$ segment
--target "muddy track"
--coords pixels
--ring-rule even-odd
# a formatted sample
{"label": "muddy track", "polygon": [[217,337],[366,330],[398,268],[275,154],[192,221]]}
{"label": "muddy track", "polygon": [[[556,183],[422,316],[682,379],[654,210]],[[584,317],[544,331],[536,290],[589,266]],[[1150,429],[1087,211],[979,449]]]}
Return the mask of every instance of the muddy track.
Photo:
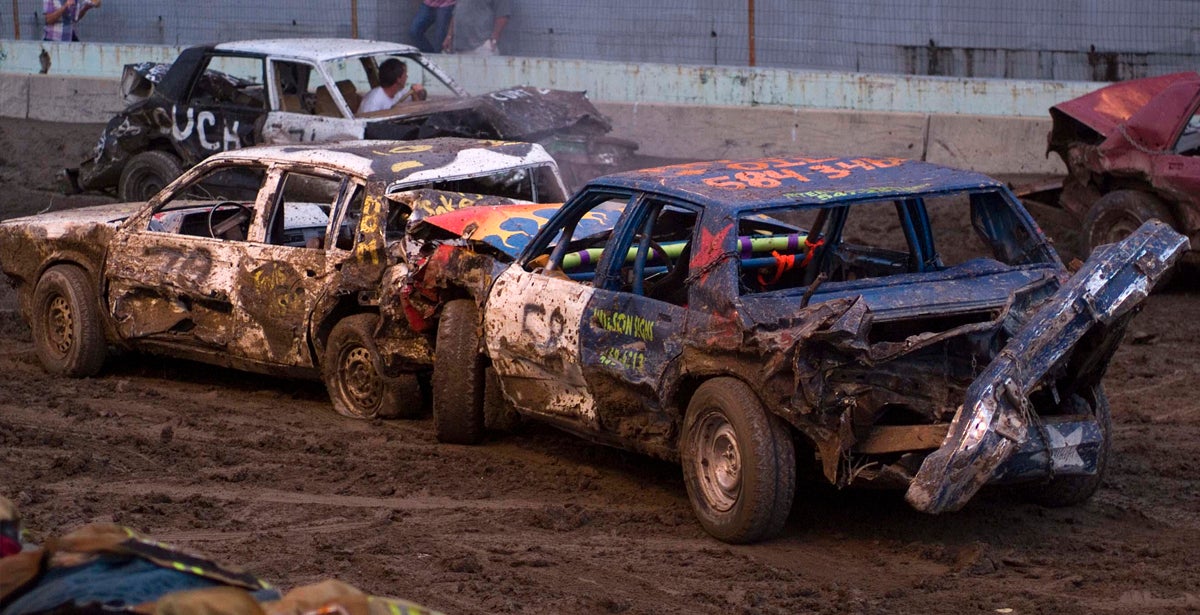
{"label": "muddy track", "polygon": [[[692,518],[678,467],[598,446],[535,425],[474,447],[437,445],[430,420],[359,422],[334,415],[319,383],[267,378],[185,362],[126,355],[114,356],[100,377],[81,380],[53,379],[40,370],[24,327],[0,315],[0,492],[20,503],[36,540],[90,521],[113,521],[246,567],[285,587],[334,576],[374,592],[402,596],[454,613],[679,613],[712,612],[795,613],[993,613],[1007,607],[1018,613],[1193,612],[1200,607],[1200,414],[1194,386],[1200,378],[1200,290],[1156,295],[1135,323],[1106,380],[1116,422],[1111,474],[1094,500],[1079,508],[1050,510],[1018,501],[1002,489],[986,492],[962,512],[935,517],[915,513],[894,492],[840,492],[803,483],[783,538],[761,545],[733,547],[709,539]],[[52,191],[45,170],[73,151],[89,148],[98,128],[0,121],[0,146],[6,147],[0,217],[41,210]],[[13,304],[6,288],[0,291],[0,311]]]}

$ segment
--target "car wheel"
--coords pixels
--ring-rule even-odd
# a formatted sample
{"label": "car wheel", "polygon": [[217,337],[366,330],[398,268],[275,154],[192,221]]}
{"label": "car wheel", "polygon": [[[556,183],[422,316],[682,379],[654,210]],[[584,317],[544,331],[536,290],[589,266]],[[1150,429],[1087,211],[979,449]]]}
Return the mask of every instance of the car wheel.
{"label": "car wheel", "polygon": [[694,511],[704,529],[718,539],[731,543],[750,543],[778,534],[786,523],[795,493],[795,448],[788,428],[782,420],[766,412],[754,392],[744,383],[736,379],[722,377],[706,381],[697,389],[688,406],[682,434],[680,453],[686,487]]}
{"label": "car wheel", "polygon": [[1117,190],[1104,195],[1093,204],[1085,216],[1083,232],[1085,252],[1090,255],[1093,250],[1102,245],[1118,242],[1136,231],[1143,223],[1156,218],[1174,227],[1177,227],[1174,217],[1164,203],[1152,194],[1136,190]]}
{"label": "car wheel", "polygon": [[183,173],[180,159],[171,153],[155,150],[138,153],[128,161],[122,171],[119,181],[118,197],[127,202],[148,200],[174,179]]}
{"label": "car wheel", "polygon": [[483,439],[485,428],[485,361],[481,351],[479,332],[479,309],[471,299],[459,299],[447,303],[443,308],[437,331],[432,379],[433,389],[433,414],[437,439],[441,442],[460,444],[477,444]]}
{"label": "car wheel", "polygon": [[420,386],[416,374],[407,374],[397,378],[389,378],[378,372],[379,357],[373,336],[379,316],[372,314],[357,314],[343,319],[334,327],[327,341],[323,366],[324,380],[335,410],[340,414],[353,418],[414,418],[420,415],[422,408]]}
{"label": "car wheel", "polygon": [[107,348],[96,295],[85,272],[77,267],[66,265],[57,265],[47,270],[41,277],[34,291],[31,329],[37,354],[45,369],[52,374],[76,377],[89,377],[99,372],[106,358]]}
{"label": "car wheel", "polygon": [[[1096,403],[1095,414],[1100,426],[1102,437],[1097,460],[1097,471],[1095,475],[1081,476],[1063,476],[1040,482],[1020,485],[1016,487],[1027,500],[1046,507],[1057,508],[1081,504],[1091,498],[1098,489],[1106,474],[1111,445],[1111,413],[1109,403],[1102,387],[1097,387],[1095,391]],[[1087,403],[1080,400],[1080,404]]]}

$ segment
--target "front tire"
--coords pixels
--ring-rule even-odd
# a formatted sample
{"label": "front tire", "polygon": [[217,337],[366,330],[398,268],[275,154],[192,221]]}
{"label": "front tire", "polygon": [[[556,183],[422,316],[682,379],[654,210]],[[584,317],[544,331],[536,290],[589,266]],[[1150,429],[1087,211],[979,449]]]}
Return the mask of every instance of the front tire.
{"label": "front tire", "polygon": [[120,199],[127,202],[147,201],[173,180],[182,174],[182,164],[179,158],[169,152],[151,150],[137,154],[128,161],[123,169],[119,180],[118,193]]}
{"label": "front tire", "polygon": [[482,441],[485,431],[485,362],[481,350],[479,309],[471,299],[459,299],[447,303],[443,308],[438,327],[432,379],[433,389],[433,413],[436,435],[439,442],[472,445]]}
{"label": "front tire", "polygon": [[751,543],[771,537],[782,531],[790,512],[795,492],[795,450],[788,427],[781,419],[767,413],[755,394],[744,382],[721,376],[705,382],[699,387],[689,403],[683,429],[680,451],[685,483],[695,514],[706,531],[720,540],[731,543]]}
{"label": "front tire", "polygon": [[96,294],[86,273],[77,267],[69,265],[57,265],[48,269],[40,278],[34,292],[31,327],[37,356],[46,370],[51,374],[75,377],[89,377],[99,372],[106,358],[107,350]]}
{"label": "front tire", "polygon": [[379,372],[380,358],[373,338],[379,316],[365,313],[346,317],[337,323],[327,341],[322,371],[324,380],[335,410],[344,416],[361,419],[384,418],[414,418],[420,415],[422,408],[419,380],[415,374],[405,374],[398,378],[388,378]]}

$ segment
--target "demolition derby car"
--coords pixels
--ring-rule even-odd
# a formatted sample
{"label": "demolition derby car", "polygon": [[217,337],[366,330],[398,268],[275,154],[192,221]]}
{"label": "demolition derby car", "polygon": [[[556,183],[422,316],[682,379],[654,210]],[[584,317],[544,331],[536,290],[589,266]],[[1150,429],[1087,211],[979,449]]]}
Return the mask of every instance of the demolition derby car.
{"label": "demolition derby car", "polygon": [[790,158],[690,163],[594,179],[551,216],[536,234],[483,232],[538,213],[528,206],[461,210],[421,221],[414,234],[445,234],[416,276],[427,295],[443,299],[433,371],[435,427],[442,442],[478,443],[488,426],[522,416],[543,420],[590,439],[680,462],[693,508],[705,530],[729,543],[759,540],[781,531],[793,503],[798,461],[813,460],[826,479],[839,487],[862,483],[905,488],[911,506],[930,513],[959,509],[986,483],[1020,482],[1031,497],[1050,506],[1085,501],[1099,485],[1110,449],[1109,407],[1100,381],[1127,324],[1150,289],[1189,243],[1163,223],[1150,222],[1120,243],[1101,248],[1071,277],[1036,224],[1005,185],[979,174],[896,158]]}
{"label": "demolition derby car", "polygon": [[[318,143],[360,139],[407,140],[447,136],[541,142],[569,173],[572,183],[619,169],[638,144],[606,135],[612,126],[582,93],[521,87],[471,97],[447,74],[413,47],[392,43],[346,39],[283,39],[224,43],[185,49],[171,65],[145,63],[126,66],[121,89],[129,107],[108,122],[91,158],[67,173],[71,189],[104,190],[116,188],[119,198],[128,201],[147,200],[185,169],[215,153],[258,144]],[[359,116],[357,112],[362,96],[379,83],[379,66],[390,57],[405,63],[408,82],[424,85],[428,100],[402,102],[392,109]]]}
{"label": "demolition derby car", "polygon": [[21,311],[31,326],[37,355],[48,372],[87,377],[102,369],[108,344],[262,372],[324,379],[336,410],[351,417],[406,416],[422,411],[417,373],[430,369],[432,339],[409,329],[400,296],[408,267],[401,245],[410,224],[427,215],[479,204],[561,202],[565,191],[554,160],[538,145],[443,138],[418,142],[360,141],[325,147],[271,146],[226,152],[207,159],[146,202],[109,205],[14,219],[0,224],[0,267],[18,291]]}
{"label": "demolition derby car", "polygon": [[[1150,218],[1160,219],[1194,240],[1200,233],[1200,74],[1190,72],[1119,82],[1050,109],[1053,125],[1048,148],[1060,156],[1069,170],[1058,203],[1082,222],[1082,249],[1086,253],[1098,246],[1122,239]],[[1196,261],[1196,253],[1190,253],[1187,260]]]}

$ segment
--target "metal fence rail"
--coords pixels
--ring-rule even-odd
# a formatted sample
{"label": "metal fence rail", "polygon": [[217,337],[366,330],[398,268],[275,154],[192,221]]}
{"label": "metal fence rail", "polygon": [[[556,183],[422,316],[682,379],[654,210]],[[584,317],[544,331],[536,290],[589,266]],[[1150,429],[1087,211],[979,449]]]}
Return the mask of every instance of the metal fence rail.
{"label": "metal fence rail", "polygon": [[[1200,13],[1194,0],[1057,0],[1016,0],[1000,3],[989,0],[894,0],[887,2],[856,0],[657,0],[513,0],[513,15],[499,46],[505,55],[663,63],[777,67],[884,73],[1033,79],[1112,80],[1194,69],[1200,56]],[[83,41],[180,45],[254,38],[309,36],[359,37],[408,42],[407,29],[421,0],[246,0],[164,1],[151,4],[107,0],[78,25]],[[11,11],[0,11],[0,36],[40,40],[44,21],[44,0],[11,0]]]}

